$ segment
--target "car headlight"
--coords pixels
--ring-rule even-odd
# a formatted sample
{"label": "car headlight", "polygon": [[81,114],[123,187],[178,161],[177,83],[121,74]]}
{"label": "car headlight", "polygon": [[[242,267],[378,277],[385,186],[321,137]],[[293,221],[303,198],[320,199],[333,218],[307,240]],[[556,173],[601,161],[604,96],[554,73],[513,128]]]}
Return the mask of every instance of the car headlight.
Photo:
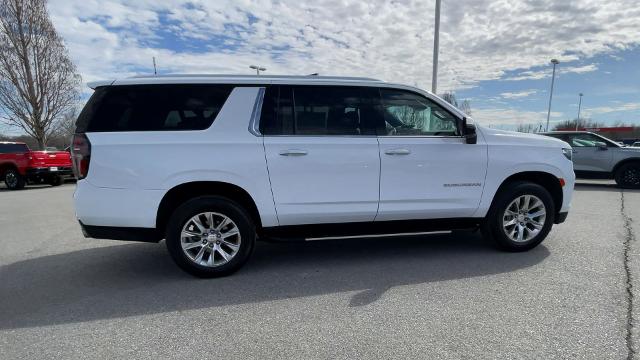
{"label": "car headlight", "polygon": [[571,161],[572,159],[572,149],[570,148],[563,148],[562,151],[563,155],[569,160]]}

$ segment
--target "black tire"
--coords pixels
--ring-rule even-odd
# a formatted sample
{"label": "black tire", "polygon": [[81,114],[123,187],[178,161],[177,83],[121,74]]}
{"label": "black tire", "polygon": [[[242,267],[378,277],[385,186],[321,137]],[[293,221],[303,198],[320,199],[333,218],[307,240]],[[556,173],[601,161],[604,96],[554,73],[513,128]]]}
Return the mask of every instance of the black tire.
{"label": "black tire", "polygon": [[54,176],[49,180],[49,184],[52,186],[59,186],[63,184],[64,180],[62,176]]}
{"label": "black tire", "polygon": [[614,178],[619,187],[633,189],[640,189],[640,162],[632,162],[622,165],[616,172]]}
{"label": "black tire", "polygon": [[4,182],[8,189],[13,190],[18,190],[24,188],[26,182],[24,177],[15,169],[8,169],[4,174]]}
{"label": "black tire", "polygon": [[[256,229],[253,220],[241,206],[229,199],[218,196],[202,196],[190,200],[178,207],[170,217],[166,232],[166,246],[171,256],[178,266],[194,276],[206,278],[225,276],[237,271],[249,258],[253,250],[256,238]],[[182,229],[192,217],[205,212],[214,212],[228,217],[238,228],[240,241],[239,248],[233,257],[225,263],[217,266],[203,266],[191,260],[182,248],[181,239]],[[204,237],[196,237],[196,239],[204,239]],[[205,256],[211,256],[209,251]],[[221,244],[218,240],[215,244]]]}
{"label": "black tire", "polygon": [[[482,231],[483,235],[493,241],[498,248],[505,251],[516,252],[527,251],[537,246],[545,239],[552,227],[555,217],[555,204],[549,192],[543,187],[534,183],[523,181],[517,181],[505,185],[496,196],[489,212],[485,220]],[[508,206],[516,199],[524,195],[532,195],[538,198],[543,204],[545,208],[545,216],[544,223],[540,231],[529,240],[521,241],[516,241],[510,238],[507,234],[503,224],[504,217]],[[528,229],[534,225],[528,224],[524,233],[530,235],[531,231]]]}

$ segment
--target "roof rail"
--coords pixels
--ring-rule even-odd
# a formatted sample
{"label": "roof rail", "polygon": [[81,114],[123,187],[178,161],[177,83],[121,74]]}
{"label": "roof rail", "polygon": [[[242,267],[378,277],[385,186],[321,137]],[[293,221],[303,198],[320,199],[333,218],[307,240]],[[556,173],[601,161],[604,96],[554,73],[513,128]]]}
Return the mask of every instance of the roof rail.
{"label": "roof rail", "polygon": [[166,74],[156,75],[151,74],[147,75],[136,75],[129,78],[193,78],[197,77],[214,78],[226,78],[249,79],[259,78],[260,79],[306,79],[329,80],[365,81],[383,81],[378,79],[363,77],[333,76],[319,76],[314,74],[308,75],[244,75],[222,74]]}

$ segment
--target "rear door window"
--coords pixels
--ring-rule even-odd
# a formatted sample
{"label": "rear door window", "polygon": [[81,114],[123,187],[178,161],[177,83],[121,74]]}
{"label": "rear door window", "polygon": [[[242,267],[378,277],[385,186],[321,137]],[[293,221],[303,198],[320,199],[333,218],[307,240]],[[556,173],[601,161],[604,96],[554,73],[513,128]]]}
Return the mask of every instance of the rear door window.
{"label": "rear door window", "polygon": [[201,130],[208,128],[213,122],[233,89],[233,85],[212,85],[208,84],[186,85],[140,85],[103,87],[96,90],[78,118],[76,132],[161,131]]}
{"label": "rear door window", "polygon": [[358,87],[332,86],[273,86],[268,88],[264,99],[260,124],[261,134],[269,135],[344,136],[375,135],[375,120],[371,114],[377,114],[371,110],[373,104],[365,98],[365,89]]}

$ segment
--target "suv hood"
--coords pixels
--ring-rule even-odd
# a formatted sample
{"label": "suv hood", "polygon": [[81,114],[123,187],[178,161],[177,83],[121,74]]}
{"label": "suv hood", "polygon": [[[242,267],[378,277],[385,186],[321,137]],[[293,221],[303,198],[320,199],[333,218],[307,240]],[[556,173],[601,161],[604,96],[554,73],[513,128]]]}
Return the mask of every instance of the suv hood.
{"label": "suv hood", "polygon": [[476,126],[479,128],[488,144],[507,144],[524,145],[561,148],[572,148],[569,144],[562,140],[547,136],[535,134],[495,129],[482,126]]}

